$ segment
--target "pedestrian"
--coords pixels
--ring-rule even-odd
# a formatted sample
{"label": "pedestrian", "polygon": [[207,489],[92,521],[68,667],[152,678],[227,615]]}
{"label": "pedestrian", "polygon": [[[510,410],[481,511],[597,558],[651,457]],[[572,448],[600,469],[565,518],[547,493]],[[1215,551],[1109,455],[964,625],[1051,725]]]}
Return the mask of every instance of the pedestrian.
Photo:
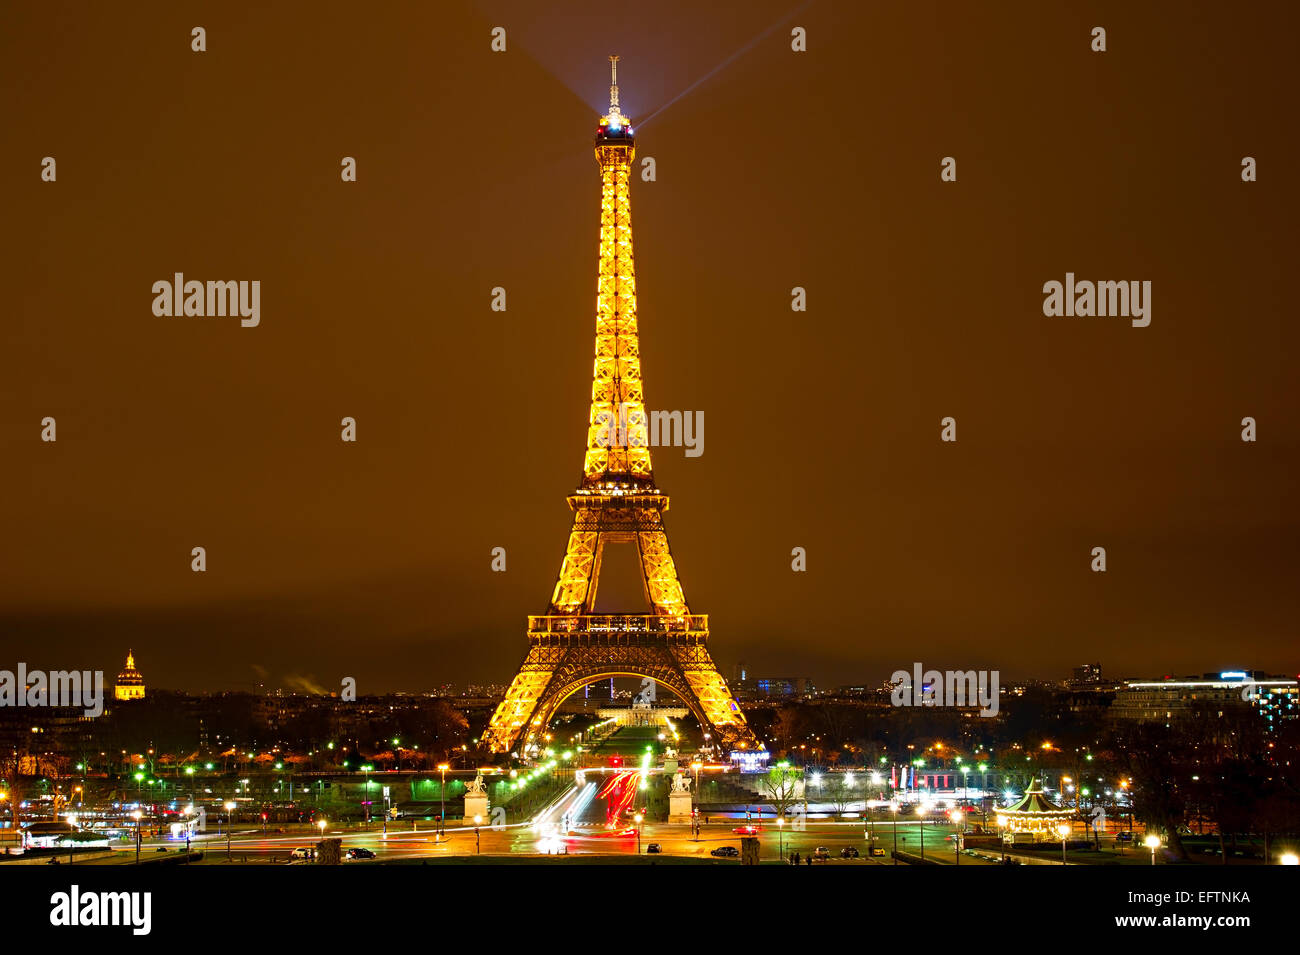
{"label": "pedestrian", "polygon": [[813,861],[813,859],[811,855],[807,857],[806,858],[806,864],[810,866],[812,865]]}
{"label": "pedestrian", "polygon": [[800,864],[800,853],[797,851],[793,853],[793,863],[796,865]]}

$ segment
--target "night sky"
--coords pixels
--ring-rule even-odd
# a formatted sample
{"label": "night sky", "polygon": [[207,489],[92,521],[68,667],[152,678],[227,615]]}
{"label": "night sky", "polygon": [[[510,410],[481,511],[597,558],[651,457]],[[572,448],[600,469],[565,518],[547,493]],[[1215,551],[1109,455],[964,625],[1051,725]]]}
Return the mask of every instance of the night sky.
{"label": "night sky", "polygon": [[[631,187],[647,407],[704,412],[705,454],[656,449],[655,479],[673,498],[667,528],[692,611],[710,614],[712,651],[727,676],[740,659],[755,673],[874,684],[914,662],[1058,679],[1091,660],[1116,677],[1242,668],[1296,672],[1300,432],[1297,421],[1295,5],[1191,4],[568,3],[555,15],[539,4],[56,4],[15,1],[0,11],[0,253],[6,288],[0,370],[0,667],[119,669],[129,645],[149,685],[198,690],[266,686],[335,688],[350,675],[363,693],[509,680],[523,655],[525,615],[546,611],[570,523],[564,499],[580,479],[592,366],[599,188],[591,137],[607,102],[609,53],[619,53],[622,104],[658,177]],[[1152,322],[1043,316],[1043,284],[1070,271],[1080,279],[1152,281]],[[197,280],[260,280],[262,321],[155,317],[151,285],[180,271]],[[600,596],[644,609],[610,554]],[[358,443],[340,441],[342,416],[357,418]],[[341,157],[357,158],[358,182],[340,181]],[[790,51],[791,27],[807,28],[807,53]],[[1241,182],[1242,156],[1257,158],[1259,181]],[[808,312],[791,312],[791,287],[807,288]],[[191,52],[191,27],[207,28],[207,53]],[[945,415],[957,418],[957,443],[938,440]],[[792,547],[807,548],[807,573],[791,572]],[[1094,546],[1107,548],[1107,573],[1089,570]],[[507,28],[507,52],[490,51],[492,27]],[[489,310],[492,287],[507,289],[507,312]],[[957,182],[939,181],[943,156],[956,158]],[[507,572],[491,572],[491,548],[506,547]],[[40,441],[44,416],[57,418],[57,443]],[[1107,52],[1090,50],[1092,27],[1107,28]],[[1239,440],[1246,415],[1258,420],[1258,442]],[[56,157],[57,182],[40,181],[43,156]],[[209,570],[191,572],[191,548],[202,545]]]}

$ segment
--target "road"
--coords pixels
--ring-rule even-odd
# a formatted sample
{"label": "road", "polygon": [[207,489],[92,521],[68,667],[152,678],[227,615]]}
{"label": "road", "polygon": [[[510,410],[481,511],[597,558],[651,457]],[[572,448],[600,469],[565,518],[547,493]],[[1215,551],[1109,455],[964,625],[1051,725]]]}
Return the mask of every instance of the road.
{"label": "road", "polygon": [[[531,827],[480,828],[477,838],[472,828],[448,828],[445,838],[438,839],[430,826],[415,832],[391,822],[387,835],[380,828],[327,830],[325,836],[342,838],[344,850],[357,846],[374,850],[377,862],[470,855],[477,853],[488,855],[636,855],[639,846],[634,825],[612,831],[600,826],[575,828],[566,835],[553,830],[540,832]],[[762,861],[773,861],[797,851],[805,859],[817,846],[827,846],[835,864],[894,864],[890,857],[868,857],[862,822],[809,821],[801,831],[767,825],[758,833]],[[714,819],[695,837],[690,826],[643,822],[640,843],[642,854],[651,843],[658,843],[664,854],[708,859],[712,850],[723,845],[740,846],[741,835],[733,830],[745,821],[730,819],[723,822]],[[236,830],[230,842],[230,857],[234,864],[287,864],[292,848],[314,845],[322,835],[305,827],[298,833],[272,833]],[[946,826],[925,825],[926,856],[951,864],[954,857]],[[216,834],[191,842],[193,848],[204,850],[203,864],[227,864],[226,838]],[[898,848],[914,853],[920,850],[920,826],[914,822],[898,824]],[[142,857],[155,853],[160,845],[173,852],[184,845],[171,840],[146,840],[142,846]],[[888,853],[893,845],[891,826],[887,823],[874,826],[878,844]],[[113,846],[121,861],[134,861],[134,845]],[[839,853],[844,846],[855,846],[862,855],[856,860],[840,860]]]}

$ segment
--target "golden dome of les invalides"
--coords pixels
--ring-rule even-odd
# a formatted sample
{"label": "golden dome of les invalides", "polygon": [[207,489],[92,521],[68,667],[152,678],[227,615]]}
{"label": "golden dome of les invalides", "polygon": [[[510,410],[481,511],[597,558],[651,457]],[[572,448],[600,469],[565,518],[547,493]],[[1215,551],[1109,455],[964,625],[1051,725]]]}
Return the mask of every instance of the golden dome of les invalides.
{"label": "golden dome of les invalides", "polygon": [[115,699],[122,700],[143,699],[145,695],[145,684],[142,676],[135,666],[133,652],[129,650],[125,668],[117,677],[114,693]]}

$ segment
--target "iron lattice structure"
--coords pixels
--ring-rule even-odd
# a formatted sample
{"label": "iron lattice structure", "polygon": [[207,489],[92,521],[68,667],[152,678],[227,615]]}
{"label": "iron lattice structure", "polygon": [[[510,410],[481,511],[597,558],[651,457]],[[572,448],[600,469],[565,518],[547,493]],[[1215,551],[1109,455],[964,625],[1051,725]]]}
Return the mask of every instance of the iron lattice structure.
{"label": "iron lattice structure", "polygon": [[[594,372],[583,476],[577,491],[566,499],[575,517],[547,614],[528,618],[528,654],[489,724],[484,738],[492,752],[526,751],[537,743],[563,700],[589,682],[612,675],[651,678],[677,695],[725,749],[760,747],[708,652],[707,615],[690,614],[662,521],[670,500],[654,485],[639,354],[629,188],[634,151],[633,130],[619,110],[615,57],[611,57],[613,76],[610,112],[600,120],[594,145],[602,181]],[[651,614],[597,614],[593,612],[604,546],[610,543],[636,546],[645,594]]]}

